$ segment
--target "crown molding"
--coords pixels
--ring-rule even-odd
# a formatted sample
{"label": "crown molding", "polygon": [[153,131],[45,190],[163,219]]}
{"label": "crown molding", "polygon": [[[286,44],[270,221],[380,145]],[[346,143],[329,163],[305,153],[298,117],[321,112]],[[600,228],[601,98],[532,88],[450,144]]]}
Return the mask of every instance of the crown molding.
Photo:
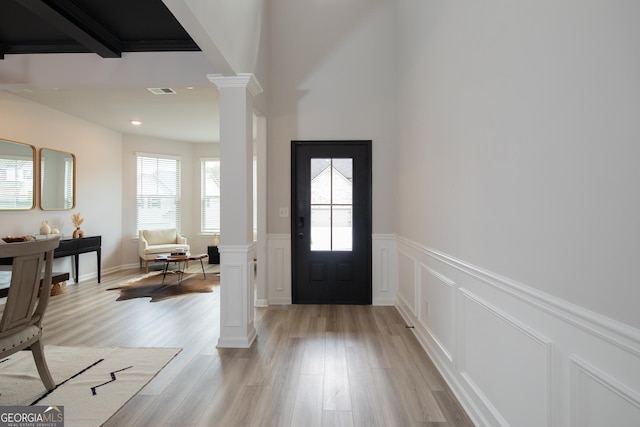
{"label": "crown molding", "polygon": [[211,74],[207,75],[208,79],[217,86],[218,89],[227,88],[246,88],[250,93],[254,97],[263,92],[263,89],[255,76],[250,73],[239,73],[235,76],[226,76],[219,74]]}

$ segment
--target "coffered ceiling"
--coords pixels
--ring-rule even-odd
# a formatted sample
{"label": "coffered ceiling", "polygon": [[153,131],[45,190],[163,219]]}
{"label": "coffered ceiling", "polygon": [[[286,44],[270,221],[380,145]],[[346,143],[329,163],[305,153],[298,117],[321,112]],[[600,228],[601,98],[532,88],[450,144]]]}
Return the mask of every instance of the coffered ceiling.
{"label": "coffered ceiling", "polygon": [[62,53],[85,53],[92,52],[104,58],[118,58],[125,52],[174,51],[196,51],[200,49],[160,0],[3,0],[0,4],[0,57],[9,54]]}
{"label": "coffered ceiling", "polygon": [[[205,77],[215,72],[197,45],[161,0],[1,0],[0,5],[0,89],[121,132],[195,142],[209,142],[218,139],[217,89]],[[174,93],[155,95],[149,88],[173,89]],[[129,120],[140,120],[143,124],[133,129]]]}

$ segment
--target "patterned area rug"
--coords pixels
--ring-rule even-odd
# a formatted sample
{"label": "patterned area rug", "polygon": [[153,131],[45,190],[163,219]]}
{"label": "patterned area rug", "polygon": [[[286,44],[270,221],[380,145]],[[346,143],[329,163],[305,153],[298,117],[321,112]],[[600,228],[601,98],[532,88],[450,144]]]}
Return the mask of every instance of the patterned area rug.
{"label": "patterned area rug", "polygon": [[0,406],[64,406],[64,427],[79,426],[83,427],[100,426],[106,421],[137,393],[168,363],[182,350],[175,348],[132,348],[118,347],[110,348],[45,346],[45,358],[57,387],[53,391],[47,392],[40,379],[30,351],[21,351],[0,361]]}
{"label": "patterned area rug", "polygon": [[107,289],[121,291],[117,301],[133,299],[134,298],[151,298],[150,302],[156,302],[179,296],[197,293],[206,293],[213,292],[213,288],[221,283],[219,273],[207,273],[204,279],[202,273],[184,274],[181,282],[179,273],[171,272],[167,273],[166,277],[163,284],[163,273],[153,272],[141,277],[121,284],[116,287]]}

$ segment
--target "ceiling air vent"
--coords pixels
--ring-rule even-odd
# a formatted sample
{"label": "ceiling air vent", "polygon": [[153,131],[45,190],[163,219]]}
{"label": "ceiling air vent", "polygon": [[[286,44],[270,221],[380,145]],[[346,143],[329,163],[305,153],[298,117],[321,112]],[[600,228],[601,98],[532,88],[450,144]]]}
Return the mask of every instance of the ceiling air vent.
{"label": "ceiling air vent", "polygon": [[147,88],[148,90],[154,94],[159,95],[172,94],[176,94],[176,93],[173,89],[169,88]]}

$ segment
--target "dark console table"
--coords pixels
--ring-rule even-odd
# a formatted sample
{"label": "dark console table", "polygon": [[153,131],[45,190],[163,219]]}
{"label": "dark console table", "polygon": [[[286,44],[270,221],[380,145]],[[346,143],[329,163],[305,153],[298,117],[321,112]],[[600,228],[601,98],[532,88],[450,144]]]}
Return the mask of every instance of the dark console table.
{"label": "dark console table", "polygon": [[[10,284],[11,276],[11,271],[4,271],[1,277],[4,280],[0,280],[0,298],[7,297]],[[58,283],[63,282],[69,279],[69,272],[60,273],[56,272],[52,272],[52,285]],[[12,263],[8,263],[3,260],[13,260],[10,258],[2,258],[3,262],[0,263],[0,264],[5,265],[9,265]],[[42,279],[41,282],[42,285]]]}
{"label": "dark console table", "polygon": [[70,256],[74,256],[74,279],[76,283],[78,282],[79,266],[79,255],[83,253],[96,252],[97,256],[97,273],[98,283],[100,283],[101,277],[101,236],[91,236],[72,239],[61,239],[58,247],[54,252],[54,258],[58,258]]}

